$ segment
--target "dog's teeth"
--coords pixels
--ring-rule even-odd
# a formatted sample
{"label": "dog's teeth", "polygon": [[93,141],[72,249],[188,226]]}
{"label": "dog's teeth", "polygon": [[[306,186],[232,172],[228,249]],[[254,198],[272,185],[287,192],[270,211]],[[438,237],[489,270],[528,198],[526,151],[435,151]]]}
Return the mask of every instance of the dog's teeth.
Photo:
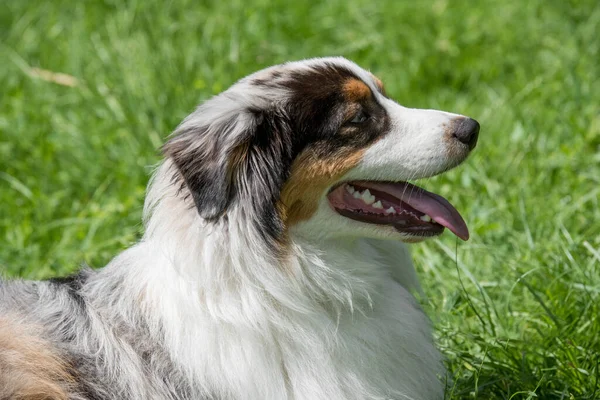
{"label": "dog's teeth", "polygon": [[374,208],[381,209],[383,209],[383,207],[381,203],[381,201],[378,201],[372,204],[373,209]]}
{"label": "dog's teeth", "polygon": [[350,194],[354,194],[356,190],[355,189],[354,187],[350,185],[346,185],[346,189]]}
{"label": "dog's teeth", "polygon": [[375,196],[371,195],[370,191],[367,188],[362,194],[362,198],[363,202],[369,205],[373,204],[375,201]]}
{"label": "dog's teeth", "polygon": [[420,217],[420,221],[421,220],[425,222],[431,222],[432,218],[428,215],[424,215]]}
{"label": "dog's teeth", "polygon": [[353,197],[357,199],[361,199],[361,193],[359,191],[355,191],[353,194]]}
{"label": "dog's teeth", "polygon": [[385,214],[396,214],[396,211],[391,205],[390,208],[386,210],[385,209]]}

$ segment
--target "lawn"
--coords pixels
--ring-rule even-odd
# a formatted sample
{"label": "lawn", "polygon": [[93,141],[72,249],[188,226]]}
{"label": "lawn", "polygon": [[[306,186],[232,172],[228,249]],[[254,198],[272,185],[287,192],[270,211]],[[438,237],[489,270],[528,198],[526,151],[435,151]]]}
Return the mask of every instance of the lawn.
{"label": "lawn", "polygon": [[427,297],[423,302],[432,319],[452,377],[447,389],[447,399],[599,399],[600,391],[600,4],[596,1],[398,1],[331,0],[314,4],[281,0],[187,1],[40,1],[4,0],[0,7],[0,272],[9,277],[44,278],[74,272],[82,261],[98,268],[140,236],[144,191],[162,141],[195,105],[248,73],[275,63],[314,56],[343,55],[371,70],[384,81],[388,94],[406,106],[442,109],[475,117],[482,125],[478,148],[465,165],[441,177],[428,180],[424,186],[449,198],[467,219],[473,236],[464,244],[449,234],[412,248]]}

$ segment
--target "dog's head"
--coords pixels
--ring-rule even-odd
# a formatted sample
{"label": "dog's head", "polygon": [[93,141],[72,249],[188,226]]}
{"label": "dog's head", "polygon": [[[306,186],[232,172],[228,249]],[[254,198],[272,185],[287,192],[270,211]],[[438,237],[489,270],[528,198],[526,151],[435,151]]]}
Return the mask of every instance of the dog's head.
{"label": "dog's head", "polygon": [[252,224],[269,244],[283,243],[290,233],[318,238],[338,236],[364,236],[396,239],[412,242],[440,234],[446,227],[465,241],[469,234],[465,223],[454,207],[442,197],[412,185],[406,181],[433,176],[452,168],[464,161],[477,142],[479,125],[474,119],[439,111],[405,108],[387,97],[381,82],[373,75],[344,58],[323,58],[283,64],[265,69],[242,79],[227,90],[202,104],[180,124],[163,150],[177,168],[176,177],[190,194],[201,217],[212,223],[231,223],[233,218],[242,220],[235,223]]}

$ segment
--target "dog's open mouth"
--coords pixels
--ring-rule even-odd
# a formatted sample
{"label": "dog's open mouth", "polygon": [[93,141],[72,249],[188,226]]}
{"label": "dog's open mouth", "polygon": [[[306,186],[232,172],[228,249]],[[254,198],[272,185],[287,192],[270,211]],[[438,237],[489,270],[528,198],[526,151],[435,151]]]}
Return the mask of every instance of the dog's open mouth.
{"label": "dog's open mouth", "polygon": [[328,195],[329,202],[340,215],[355,220],[366,223],[393,226],[397,231],[415,236],[433,236],[441,234],[446,227],[461,239],[468,240],[469,234],[466,224],[459,212],[443,197],[406,182],[397,183],[368,181],[355,181],[342,184],[334,188]]}

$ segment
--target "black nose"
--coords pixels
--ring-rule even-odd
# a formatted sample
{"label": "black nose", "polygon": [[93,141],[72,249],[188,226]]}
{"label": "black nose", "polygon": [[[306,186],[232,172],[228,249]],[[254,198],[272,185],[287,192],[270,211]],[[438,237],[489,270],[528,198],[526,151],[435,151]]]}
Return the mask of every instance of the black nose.
{"label": "black nose", "polygon": [[469,150],[472,150],[476,145],[480,128],[479,124],[476,120],[466,117],[456,121],[453,136],[461,142],[469,147]]}

